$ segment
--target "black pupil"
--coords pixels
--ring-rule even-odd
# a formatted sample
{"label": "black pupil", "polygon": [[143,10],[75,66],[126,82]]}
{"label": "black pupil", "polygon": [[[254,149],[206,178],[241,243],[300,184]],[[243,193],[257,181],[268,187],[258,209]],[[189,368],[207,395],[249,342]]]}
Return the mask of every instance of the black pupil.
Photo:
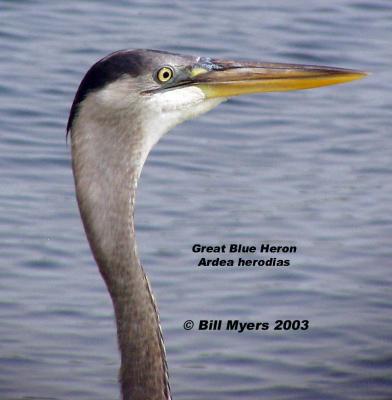
{"label": "black pupil", "polygon": [[169,78],[170,75],[168,71],[166,71],[163,73],[163,77],[166,79]]}

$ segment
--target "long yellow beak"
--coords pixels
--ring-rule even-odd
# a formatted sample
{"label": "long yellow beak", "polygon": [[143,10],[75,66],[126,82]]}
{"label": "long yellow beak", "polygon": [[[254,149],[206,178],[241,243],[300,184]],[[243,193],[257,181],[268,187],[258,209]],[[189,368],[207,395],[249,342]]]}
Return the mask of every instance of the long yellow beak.
{"label": "long yellow beak", "polygon": [[330,67],[306,65],[273,63],[239,63],[231,61],[214,60],[213,68],[204,68],[200,66],[196,66],[191,72],[193,84],[196,84],[205,94],[207,98],[228,97],[261,92],[289,91],[315,88],[325,86],[344,83],[363,78],[368,74],[361,71]]}

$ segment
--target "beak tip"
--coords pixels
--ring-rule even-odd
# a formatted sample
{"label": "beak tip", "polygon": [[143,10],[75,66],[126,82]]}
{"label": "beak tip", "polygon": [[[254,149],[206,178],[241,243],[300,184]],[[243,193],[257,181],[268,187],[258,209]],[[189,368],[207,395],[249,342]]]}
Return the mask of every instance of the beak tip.
{"label": "beak tip", "polygon": [[370,75],[372,74],[366,71],[355,70],[351,70],[353,71],[347,73],[347,77],[350,78],[347,82],[349,81],[360,80],[365,78]]}

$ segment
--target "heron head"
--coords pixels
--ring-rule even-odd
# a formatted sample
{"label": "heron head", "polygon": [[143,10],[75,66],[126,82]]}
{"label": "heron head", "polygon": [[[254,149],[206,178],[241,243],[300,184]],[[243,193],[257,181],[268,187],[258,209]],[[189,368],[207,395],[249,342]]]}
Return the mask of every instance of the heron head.
{"label": "heron head", "polygon": [[151,137],[147,138],[151,146],[166,132],[177,124],[210,110],[229,97],[253,93],[307,89],[347,82],[365,77],[365,72],[338,68],[291,64],[256,62],[240,62],[182,55],[152,50],[126,50],[113,53],[102,59],[92,66],[81,82],[71,109],[67,130],[72,132],[73,125],[79,114],[85,113],[84,123],[114,127],[118,125],[126,126]]}

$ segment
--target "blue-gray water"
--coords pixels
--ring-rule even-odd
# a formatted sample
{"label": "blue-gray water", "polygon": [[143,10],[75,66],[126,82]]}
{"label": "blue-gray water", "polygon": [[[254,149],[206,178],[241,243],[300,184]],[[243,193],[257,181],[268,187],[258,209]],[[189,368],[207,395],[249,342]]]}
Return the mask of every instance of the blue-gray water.
{"label": "blue-gray water", "polygon": [[[122,48],[151,48],[216,57],[334,65],[369,70],[373,75],[359,82],[311,91],[257,95],[233,99],[203,117],[177,127],[157,145],[146,164],[139,187],[136,215],[140,253],[159,304],[167,350],[174,399],[221,399],[386,400],[392,398],[392,292],[391,287],[392,181],[391,177],[392,41],[392,6],[390,0],[306,1],[107,1],[0,1],[0,267],[0,399],[118,399],[117,374],[119,362],[111,303],[88,248],[77,209],[70,165],[70,148],[64,143],[67,114],[79,81],[89,66],[107,53]],[[253,244],[278,241],[298,246],[289,268],[195,268],[197,256],[190,251],[194,243],[214,244],[231,243]],[[277,319],[309,319],[312,325],[307,332],[186,332],[181,326],[186,319],[273,321]]]}

